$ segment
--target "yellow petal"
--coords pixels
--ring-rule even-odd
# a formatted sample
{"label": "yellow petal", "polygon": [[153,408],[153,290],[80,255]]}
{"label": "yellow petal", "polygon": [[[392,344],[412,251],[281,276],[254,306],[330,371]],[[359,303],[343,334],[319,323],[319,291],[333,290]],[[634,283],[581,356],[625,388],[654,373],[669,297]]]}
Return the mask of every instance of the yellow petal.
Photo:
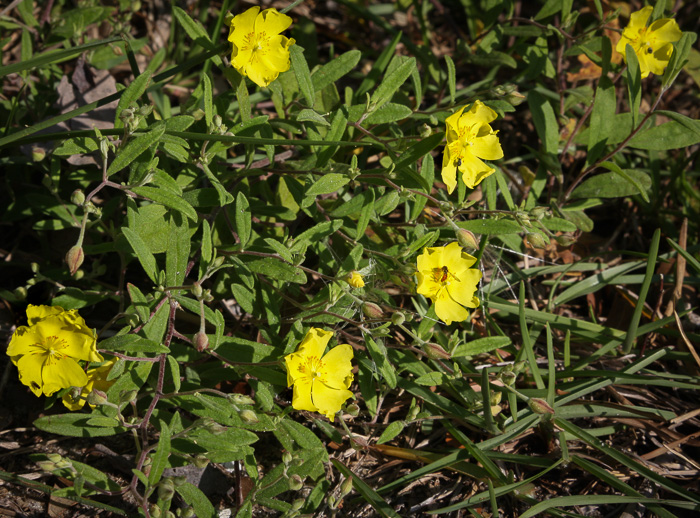
{"label": "yellow petal", "polygon": [[479,158],[487,160],[496,160],[502,158],[504,155],[498,138],[495,132],[474,139],[470,148],[472,153]]}
{"label": "yellow petal", "polygon": [[478,158],[469,153],[463,159],[459,169],[462,174],[462,178],[464,182],[470,189],[474,189],[482,180],[493,173],[495,169],[488,166]]}
{"label": "yellow petal", "polygon": [[292,18],[285,14],[279,13],[275,8],[269,8],[262,11],[261,16],[257,18],[255,28],[256,32],[265,32],[268,36],[277,35],[287,29],[292,24]]}
{"label": "yellow petal", "polygon": [[260,10],[260,6],[254,6],[243,13],[235,16],[231,22],[231,28],[228,40],[241,48],[245,47],[248,35],[255,32],[256,19]]}
{"label": "yellow petal", "polygon": [[278,73],[272,72],[253,54],[251,61],[244,66],[244,74],[252,80],[256,84],[261,87],[267,87],[278,75]]}
{"label": "yellow petal", "polygon": [[333,335],[332,331],[328,331],[318,328],[311,328],[302,341],[299,347],[298,352],[306,356],[313,356],[321,359],[328,343]]}
{"label": "yellow petal", "polygon": [[351,359],[353,358],[353,348],[348,344],[341,344],[330,350],[322,359],[324,367],[322,373],[322,377],[327,385],[332,388],[339,389],[347,389],[353,380]]}
{"label": "yellow petal", "polygon": [[45,395],[49,396],[62,389],[74,386],[81,387],[87,384],[88,380],[87,376],[75,360],[67,357],[59,359],[55,359],[45,362],[42,373],[43,387],[43,391]]}
{"label": "yellow petal", "polygon": [[290,68],[290,60],[288,46],[289,48],[288,42],[294,42],[294,40],[289,40],[285,37],[280,35],[270,39],[269,46],[266,52],[261,59],[261,60],[269,70],[279,73],[286,71]]}
{"label": "yellow petal", "polygon": [[487,124],[496,119],[498,116],[496,112],[478,100],[473,103],[470,109],[460,122],[466,125],[472,125],[476,123]]}
{"label": "yellow petal", "polygon": [[458,242],[455,241],[444,247],[443,256],[443,265],[447,267],[449,271],[452,275],[458,275],[463,271],[471,267],[476,261],[476,259],[470,255],[463,252],[461,247]]}
{"label": "yellow petal", "polygon": [[424,296],[428,298],[434,298],[441,287],[439,283],[435,281],[434,275],[431,273],[425,275],[420,272],[417,274],[418,280],[417,289],[417,293]]}
{"label": "yellow petal", "polygon": [[478,297],[477,300],[477,305],[474,305],[475,294],[477,287],[482,275],[481,271],[477,269],[469,269],[459,274],[459,280],[451,280],[449,285],[447,286],[447,290],[451,298],[458,303],[464,306],[473,308],[478,307]]}
{"label": "yellow petal", "polygon": [[37,397],[41,396],[43,387],[42,374],[43,366],[46,356],[41,354],[28,354],[20,357],[16,364],[18,368],[20,382],[28,386]]}
{"label": "yellow petal", "polygon": [[443,247],[429,247],[424,249],[423,253],[417,258],[417,269],[427,275],[431,271],[436,268],[439,268],[443,266]]}
{"label": "yellow petal", "polygon": [[333,423],[335,414],[340,410],[344,402],[349,398],[353,397],[353,393],[345,389],[336,389],[319,382],[315,382],[312,391],[313,402],[320,413],[324,414]]}
{"label": "yellow petal", "polygon": [[449,146],[446,146],[443,155],[442,168],[441,173],[442,179],[446,186],[448,193],[452,193],[457,185],[456,174],[457,168],[449,150]]}
{"label": "yellow petal", "polygon": [[651,24],[648,30],[650,32],[649,37],[650,42],[654,48],[661,45],[678,41],[682,36],[682,32],[675,20],[667,18],[660,19]]}
{"label": "yellow petal", "polygon": [[438,299],[435,303],[435,309],[436,315],[448,325],[455,321],[461,322],[467,319],[469,315],[467,310],[452,299],[447,292],[447,290],[444,290],[445,295],[438,298]]}
{"label": "yellow petal", "polygon": [[630,22],[627,28],[637,31],[641,29],[646,27],[649,18],[653,10],[653,6],[647,6],[642,9],[631,14],[630,17]]}
{"label": "yellow petal", "polygon": [[44,305],[36,306],[31,304],[27,307],[26,314],[27,312],[28,324],[31,326],[44,319],[50,316],[60,315],[66,311],[60,306],[48,306]]}
{"label": "yellow petal", "polygon": [[312,392],[312,382],[299,380],[294,385],[292,405],[294,409],[298,410],[317,411],[317,407],[313,403],[311,394]]}
{"label": "yellow petal", "polygon": [[287,372],[287,386],[290,387],[294,384],[295,380],[304,375],[305,356],[297,352],[285,356],[285,364]]}
{"label": "yellow petal", "polygon": [[462,116],[465,106],[463,106],[456,112],[452,115],[447,118],[446,123],[448,143],[452,135],[452,138],[456,138],[459,131],[459,121]]}

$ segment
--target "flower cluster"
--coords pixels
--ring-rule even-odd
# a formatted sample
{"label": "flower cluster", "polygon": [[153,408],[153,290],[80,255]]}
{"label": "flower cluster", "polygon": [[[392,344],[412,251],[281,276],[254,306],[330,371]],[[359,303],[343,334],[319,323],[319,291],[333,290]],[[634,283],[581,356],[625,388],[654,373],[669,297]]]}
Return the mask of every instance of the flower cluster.
{"label": "flower cluster", "polygon": [[465,106],[446,119],[447,137],[447,144],[444,149],[442,171],[442,178],[447,187],[449,193],[453,192],[457,184],[457,170],[462,174],[462,178],[467,187],[473,189],[485,178],[493,173],[495,169],[486,164],[481,160],[495,160],[503,157],[503,152],[497,134],[491,127],[489,123],[497,118],[497,113],[477,99],[465,113]]}
{"label": "flower cluster", "polygon": [[616,49],[627,60],[625,50],[627,45],[631,46],[638,59],[642,78],[646,78],[650,73],[658,75],[663,74],[672,54],[673,43],[681,39],[682,33],[675,20],[668,18],[657,19],[650,26],[646,26],[653,10],[653,6],[648,6],[630,15],[629,25],[624,29],[621,37],[617,44]]}
{"label": "flower cluster", "polygon": [[354,394],[348,390],[353,380],[351,360],[353,356],[353,348],[347,344],[338,345],[324,355],[326,347],[333,333],[319,328],[311,328],[299,346],[297,351],[286,356],[285,360],[288,386],[293,386],[293,395],[292,406],[296,409],[322,413],[332,421],[344,402]]}
{"label": "flower cluster", "polygon": [[9,356],[18,369],[20,381],[29,387],[36,396],[43,394],[49,396],[60,390],[71,387],[85,387],[89,382],[89,377],[77,361],[102,362],[104,358],[97,352],[95,331],[87,326],[83,318],[79,316],[77,310],[66,311],[59,306],[39,306],[29,305],[27,309],[28,326],[20,326],[13,335],[7,350]]}
{"label": "flower cluster", "polygon": [[279,73],[287,71],[290,67],[289,47],[295,43],[294,38],[288,38],[280,34],[291,25],[292,20],[289,16],[280,13],[274,8],[267,9],[260,12],[260,6],[255,6],[236,16],[231,21],[228,39],[232,44],[232,64],[240,74],[248,77],[260,87],[266,87],[278,77]]}
{"label": "flower cluster", "polygon": [[475,294],[477,287],[482,275],[481,271],[471,267],[476,261],[475,257],[463,252],[457,241],[443,247],[427,247],[417,261],[418,293],[431,299],[435,305],[436,315],[448,325],[455,321],[465,321],[470,314],[465,308],[478,308],[479,300]]}

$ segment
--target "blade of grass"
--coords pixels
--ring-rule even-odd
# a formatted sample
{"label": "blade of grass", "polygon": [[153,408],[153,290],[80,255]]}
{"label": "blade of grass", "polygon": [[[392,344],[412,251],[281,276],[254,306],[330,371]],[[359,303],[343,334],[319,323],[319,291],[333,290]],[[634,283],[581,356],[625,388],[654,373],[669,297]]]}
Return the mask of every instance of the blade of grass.
{"label": "blade of grass", "polygon": [[523,345],[516,358],[516,362],[522,359],[522,355],[523,351],[529,365],[535,382],[538,389],[544,389],[545,386],[537,365],[530,336],[525,317],[525,287],[524,282],[520,282],[519,295],[518,313]]}
{"label": "blade of grass", "polygon": [[654,504],[663,504],[690,510],[700,510],[700,505],[695,505],[680,501],[670,500],[653,499],[644,497],[621,496],[615,495],[589,495],[558,497],[546,500],[535,505],[519,516],[522,518],[528,518],[550,510],[551,508],[559,506],[578,506],[583,505],[587,506],[606,505],[604,504],[615,505],[636,503],[648,506],[657,506]]}
{"label": "blade of grass", "polygon": [[360,478],[344,465],[335,459],[330,459],[334,466],[346,477],[351,478],[353,482],[353,486],[368,503],[382,516],[386,518],[401,518],[385,500],[380,497],[375,491]]}

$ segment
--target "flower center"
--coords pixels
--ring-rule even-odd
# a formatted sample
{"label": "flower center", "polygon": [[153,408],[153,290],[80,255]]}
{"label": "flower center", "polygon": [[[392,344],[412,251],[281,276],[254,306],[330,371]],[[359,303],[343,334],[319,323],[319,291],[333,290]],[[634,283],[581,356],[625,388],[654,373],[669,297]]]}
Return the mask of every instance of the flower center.
{"label": "flower center", "polygon": [[245,51],[249,50],[253,52],[253,55],[260,54],[265,55],[269,46],[269,39],[264,31],[259,33],[253,32],[248,33],[245,37],[245,44],[242,49]]}
{"label": "flower center", "polygon": [[306,362],[299,366],[298,370],[300,374],[310,382],[316,379],[323,381],[323,376],[324,362],[319,358],[315,356],[310,356],[306,358]]}
{"label": "flower center", "polygon": [[44,339],[43,343],[36,344],[44,349],[47,356],[47,363],[50,364],[56,362],[65,358],[67,355],[59,351],[68,347],[68,343],[63,339],[56,336],[49,336]]}

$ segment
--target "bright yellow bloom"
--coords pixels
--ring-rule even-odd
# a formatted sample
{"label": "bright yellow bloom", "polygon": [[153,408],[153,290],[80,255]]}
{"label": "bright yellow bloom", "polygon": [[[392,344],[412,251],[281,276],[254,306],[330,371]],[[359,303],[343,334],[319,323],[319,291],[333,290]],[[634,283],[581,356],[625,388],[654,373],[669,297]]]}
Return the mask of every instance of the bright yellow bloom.
{"label": "bright yellow bloom", "polygon": [[479,307],[479,300],[475,294],[479,282],[482,276],[481,270],[470,268],[477,260],[470,255],[464,252],[456,241],[444,247],[438,247],[426,248],[421,256],[417,260],[418,293],[431,299],[434,303],[436,315],[448,325],[455,321],[465,321],[470,313],[463,307],[474,308]]}
{"label": "bright yellow bloom", "polygon": [[318,412],[323,414],[332,421],[344,402],[354,394],[348,389],[353,380],[352,368],[353,348],[347,344],[341,344],[332,349],[324,356],[323,354],[333,333],[317,328],[312,328],[307,333],[296,352],[289,354],[285,358],[288,386],[294,386],[292,406],[296,409]]}
{"label": "bright yellow bloom", "polygon": [[354,270],[347,274],[345,279],[352,287],[356,288],[360,288],[365,286],[365,284],[362,275]]}
{"label": "bright yellow bloom", "polygon": [[[73,411],[80,410],[85,404],[87,396],[92,392],[93,388],[105,392],[114,384],[116,380],[107,381],[107,378],[112,368],[117,361],[117,358],[113,358],[106,363],[98,367],[87,370],[88,383],[83,387],[75,387],[76,391],[80,390],[79,395],[74,396],[70,391],[64,395],[62,399],[63,403],[69,410]],[[89,405],[94,409],[94,405]]]}
{"label": "bright yellow bloom", "polygon": [[243,75],[249,77],[253,82],[262,87],[266,87],[278,77],[279,73],[287,71],[290,67],[289,47],[295,43],[294,38],[288,38],[280,34],[292,24],[292,18],[272,8],[260,12],[260,7],[255,6],[232,19],[228,40],[233,44],[231,63]]}
{"label": "bright yellow bloom", "polygon": [[448,189],[449,194],[453,191],[457,184],[456,174],[458,169],[465,184],[472,189],[485,178],[493,173],[495,169],[485,164],[481,159],[490,160],[495,160],[503,157],[503,152],[496,132],[488,124],[497,118],[497,113],[478,100],[472,104],[468,111],[464,112],[464,107],[446,119],[447,137],[447,144],[444,150],[442,170],[442,178]]}
{"label": "bright yellow bloom", "polygon": [[88,377],[76,360],[95,362],[102,362],[104,358],[97,352],[95,332],[87,326],[83,318],[79,316],[77,310],[66,311],[59,306],[37,306],[29,305],[27,309],[28,326],[21,326],[14,333],[7,350],[7,354],[18,368],[20,381],[29,387],[36,396],[43,394],[49,396],[62,389],[74,386],[81,387],[88,383]]}
{"label": "bright yellow bloom", "polygon": [[682,32],[675,20],[668,18],[658,19],[647,27],[648,20],[653,10],[653,6],[648,6],[630,15],[629,25],[624,29],[621,37],[616,46],[616,50],[623,56],[626,63],[626,45],[631,45],[639,61],[641,77],[645,78],[651,73],[658,75],[663,74],[672,54],[673,47],[672,43],[677,41],[682,37]]}

